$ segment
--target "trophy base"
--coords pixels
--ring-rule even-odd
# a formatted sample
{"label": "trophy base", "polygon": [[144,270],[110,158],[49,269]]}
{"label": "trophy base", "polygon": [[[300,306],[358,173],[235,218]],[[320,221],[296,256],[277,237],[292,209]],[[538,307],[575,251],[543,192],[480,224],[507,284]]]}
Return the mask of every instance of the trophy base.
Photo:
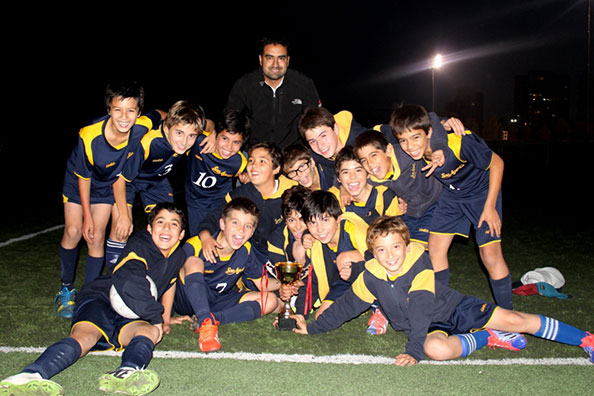
{"label": "trophy base", "polygon": [[296,320],[292,318],[290,318],[278,317],[278,321],[277,328],[279,330],[285,330],[283,331],[291,330],[296,328]]}

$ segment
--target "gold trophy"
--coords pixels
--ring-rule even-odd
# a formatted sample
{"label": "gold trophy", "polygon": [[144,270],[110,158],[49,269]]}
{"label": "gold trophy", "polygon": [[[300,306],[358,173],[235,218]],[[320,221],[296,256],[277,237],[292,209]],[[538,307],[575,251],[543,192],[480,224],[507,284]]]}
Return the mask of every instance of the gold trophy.
{"label": "gold trophy", "polygon": [[[303,266],[301,263],[293,262],[277,262],[275,266],[278,280],[285,285],[289,285],[298,280]],[[285,302],[285,307],[284,311],[278,314],[278,319],[277,330],[291,330],[296,328],[296,320],[289,317],[292,313],[290,305],[290,299]]]}

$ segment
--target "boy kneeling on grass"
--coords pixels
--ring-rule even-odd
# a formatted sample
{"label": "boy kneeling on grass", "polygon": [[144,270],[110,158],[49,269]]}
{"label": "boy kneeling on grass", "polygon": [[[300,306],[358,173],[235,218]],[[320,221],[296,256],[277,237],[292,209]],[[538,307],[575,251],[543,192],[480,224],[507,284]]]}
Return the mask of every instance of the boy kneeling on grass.
{"label": "boy kneeling on grass", "polygon": [[409,232],[403,220],[397,217],[378,217],[367,230],[367,244],[375,258],[365,263],[365,269],[354,282],[350,288],[315,320],[307,324],[303,315],[294,315],[298,328],[293,331],[302,334],[318,334],[332,330],[368,309],[376,299],[394,329],[405,331],[408,337],[405,352],[396,357],[395,364],[402,366],[413,365],[427,357],[436,360],[447,360],[465,356],[485,346],[496,346],[511,350],[520,350],[526,346],[526,338],[521,333],[528,333],[541,338],[581,347],[589,356],[590,361],[594,364],[594,335],[559,321],[544,316],[508,310],[473,296],[467,296],[435,280],[432,264],[423,246],[410,240]]}
{"label": "boy kneeling on grass", "polygon": [[[172,286],[185,259],[183,250],[177,248],[184,235],[185,217],[184,212],[172,203],[160,203],[149,213],[147,230],[137,233],[129,241],[112,273],[100,277],[83,287],[78,295],[73,317],[70,335],[47,348],[33,363],[24,368],[22,372],[0,382],[0,394],[37,395],[64,395],[61,385],[49,380],[92,350],[123,350],[121,365],[115,370],[102,375],[99,379],[99,389],[106,392],[133,395],[144,395],[153,391],[159,384],[159,376],[154,372],[146,369],[151,360],[155,345],[162,340],[163,332],[168,333],[171,307],[175,290]],[[128,319],[115,312],[110,301],[110,288],[114,285],[123,301],[139,318]],[[157,290],[157,298],[153,297],[148,277],[152,278]]]}
{"label": "boy kneeling on grass", "polygon": [[[262,264],[254,258],[253,245],[249,242],[258,224],[259,209],[252,201],[244,197],[236,197],[226,204],[219,222],[219,230],[212,236],[218,244],[216,262],[212,263],[206,260],[200,239],[197,235],[189,239],[184,246],[188,258],[179,274],[180,285],[177,285],[173,310],[182,316],[173,318],[172,323],[177,324],[187,321],[194,322],[193,327],[199,334],[199,347],[202,352],[211,352],[221,348],[218,335],[218,325],[236,322],[250,321],[272,312],[279,312],[283,304],[271,290],[279,290],[280,284],[275,278],[267,282],[262,279]],[[239,290],[235,285],[243,276],[262,291]]]}

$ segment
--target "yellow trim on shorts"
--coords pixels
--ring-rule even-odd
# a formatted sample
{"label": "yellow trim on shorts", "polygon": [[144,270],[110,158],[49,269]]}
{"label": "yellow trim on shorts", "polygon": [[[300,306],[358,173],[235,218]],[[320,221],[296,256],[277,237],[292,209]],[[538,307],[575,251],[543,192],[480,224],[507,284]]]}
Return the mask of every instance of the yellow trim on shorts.
{"label": "yellow trim on shorts", "polygon": [[487,246],[494,243],[501,243],[501,239],[497,239],[497,240],[490,241],[484,244],[477,246],[480,248],[485,247],[483,246]]}
{"label": "yellow trim on shorts", "polygon": [[102,336],[111,347],[111,348],[106,349],[102,350],[105,351],[116,350],[115,346],[109,339],[105,333],[104,330],[94,323],[89,321],[80,321],[78,322],[77,322],[72,325],[70,335],[72,335],[74,329],[78,324],[82,323],[86,323],[91,325],[97,329],[102,335]]}
{"label": "yellow trim on shorts", "polygon": [[118,337],[118,342],[121,347],[116,349],[115,351],[117,352],[121,351],[125,349],[125,346],[122,346],[121,339],[120,339],[122,331],[128,326],[135,323],[146,323],[147,325],[151,325],[150,323],[144,320],[135,320],[133,321],[128,323],[121,327],[118,333],[117,339]]}

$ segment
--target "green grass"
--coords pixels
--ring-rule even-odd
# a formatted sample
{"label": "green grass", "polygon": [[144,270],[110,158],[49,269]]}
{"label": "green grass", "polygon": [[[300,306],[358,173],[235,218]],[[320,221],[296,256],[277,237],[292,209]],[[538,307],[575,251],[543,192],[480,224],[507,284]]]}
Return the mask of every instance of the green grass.
{"label": "green grass", "polygon": [[[171,359],[155,358],[150,367],[161,375],[162,383],[154,395],[235,394],[264,394],[293,395],[395,393],[410,394],[508,394],[531,390],[551,394],[586,394],[591,388],[592,366],[423,366],[400,368],[390,365],[355,365],[284,363],[202,359]],[[591,289],[594,279],[592,248],[593,232],[558,219],[554,222],[517,215],[506,217],[503,248],[514,281],[527,271],[542,266],[554,266],[564,274],[567,283],[562,290],[573,297],[567,300],[537,296],[514,296],[514,306],[517,310],[545,314],[584,329],[594,329],[594,306]],[[53,231],[0,249],[0,295],[0,346],[24,346],[45,347],[68,334],[69,323],[53,314],[53,299],[59,284],[59,268],[58,247],[62,231]],[[304,336],[275,330],[271,325],[273,318],[269,316],[251,322],[220,326],[220,337],[224,352],[238,352],[330,355],[347,353],[391,357],[403,351],[406,340],[405,334],[389,330],[386,335],[374,337],[365,333],[367,313],[330,333],[316,336]],[[451,286],[463,292],[491,300],[487,279],[481,268],[473,240],[455,240],[450,253],[451,267]],[[92,355],[82,359],[69,369],[54,378],[70,395],[95,395],[99,375],[118,366],[119,358]],[[484,349],[476,352],[469,359],[586,357],[581,349],[528,336],[528,348],[518,352]],[[186,325],[179,325],[157,347],[157,351],[175,350],[198,352],[197,336],[189,331]],[[1,354],[0,378],[14,374],[37,356],[25,353]],[[81,256],[76,284],[80,287],[84,273],[85,248],[81,248]],[[5,239],[17,236],[14,228],[4,227],[0,234]],[[144,226],[142,213],[135,218],[136,230]],[[27,232],[40,231],[38,227]]]}

